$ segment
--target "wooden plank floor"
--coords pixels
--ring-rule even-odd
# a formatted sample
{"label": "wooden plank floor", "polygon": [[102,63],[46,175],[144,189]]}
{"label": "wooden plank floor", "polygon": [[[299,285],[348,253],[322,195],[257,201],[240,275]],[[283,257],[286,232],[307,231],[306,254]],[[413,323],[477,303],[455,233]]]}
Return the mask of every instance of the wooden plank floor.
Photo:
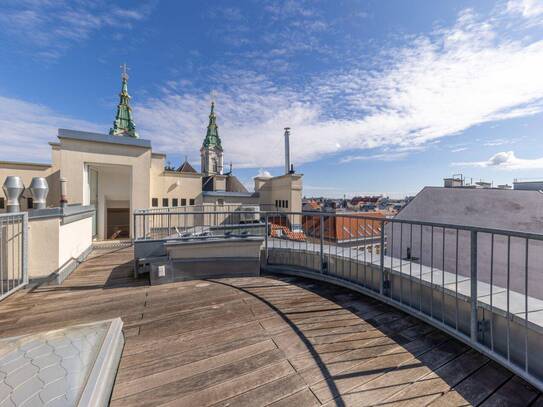
{"label": "wooden plank floor", "polygon": [[187,282],[151,287],[143,280],[134,280],[132,276],[132,250],[125,248],[95,251],[63,285],[19,292],[0,303],[0,335],[5,337],[120,316],[123,320],[126,342],[111,401],[112,406],[284,406],[447,405],[531,405],[543,406],[543,399],[537,391],[505,369],[442,333],[388,306],[341,288],[305,280],[272,276]]}

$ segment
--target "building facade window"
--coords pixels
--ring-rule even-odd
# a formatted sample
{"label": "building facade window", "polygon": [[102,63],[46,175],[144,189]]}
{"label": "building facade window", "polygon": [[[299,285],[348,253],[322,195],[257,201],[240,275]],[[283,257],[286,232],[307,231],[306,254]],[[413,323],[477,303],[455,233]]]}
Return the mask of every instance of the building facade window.
{"label": "building facade window", "polygon": [[181,206],[186,206],[187,203],[185,198],[182,198],[181,201]]}
{"label": "building facade window", "polygon": [[158,198],[152,198],[152,207],[158,207]]}
{"label": "building facade window", "polygon": [[189,199],[189,205],[195,205],[195,199]]}
{"label": "building facade window", "polygon": [[164,207],[168,207],[169,205],[169,199],[167,198],[163,198],[162,201],[162,206]]}
{"label": "building facade window", "polygon": [[172,207],[177,207],[178,205],[178,199],[176,198],[172,198]]}
{"label": "building facade window", "polygon": [[27,207],[28,209],[32,209],[33,207],[33,198],[27,198]]}
{"label": "building facade window", "polygon": [[5,209],[5,198],[1,197],[0,198],[0,209]]}
{"label": "building facade window", "polygon": [[275,200],[275,206],[278,207],[279,207],[279,200]]}
{"label": "building facade window", "polygon": [[289,207],[288,200],[285,200],[285,208],[288,208]]}

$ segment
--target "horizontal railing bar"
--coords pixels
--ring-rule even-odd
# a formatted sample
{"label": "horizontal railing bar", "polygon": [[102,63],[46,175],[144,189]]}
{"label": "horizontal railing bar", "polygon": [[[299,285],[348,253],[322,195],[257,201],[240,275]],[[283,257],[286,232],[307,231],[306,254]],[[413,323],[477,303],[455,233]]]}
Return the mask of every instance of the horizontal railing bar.
{"label": "horizontal railing bar", "polygon": [[384,223],[396,223],[458,230],[488,234],[494,234],[513,237],[543,241],[543,234],[504,229],[473,226],[458,224],[434,222],[412,220],[408,220],[393,218],[384,218],[368,215],[358,215],[338,213],[315,212],[307,211],[296,212],[280,211],[268,211],[264,210],[256,211],[210,211],[170,212],[166,211],[156,212],[144,212],[148,210],[136,210],[133,215],[140,217],[148,215],[162,216],[166,216],[174,214],[182,216],[197,215],[209,215],[214,214],[218,215],[225,214],[261,214],[271,216],[275,214],[285,216],[301,216],[324,217],[330,218],[333,217],[340,217],[350,219],[354,219]]}

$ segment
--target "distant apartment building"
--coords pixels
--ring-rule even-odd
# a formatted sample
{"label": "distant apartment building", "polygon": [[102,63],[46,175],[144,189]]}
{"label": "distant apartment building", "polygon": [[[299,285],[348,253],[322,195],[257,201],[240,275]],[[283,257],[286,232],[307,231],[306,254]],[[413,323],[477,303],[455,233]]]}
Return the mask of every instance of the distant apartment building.
{"label": "distant apartment building", "polygon": [[462,174],[456,174],[451,177],[445,178],[443,180],[443,184],[445,188],[472,188],[487,189],[491,188],[500,189],[512,189],[511,185],[505,184],[501,184],[495,185],[491,182],[481,180],[477,181],[470,180],[469,184]]}

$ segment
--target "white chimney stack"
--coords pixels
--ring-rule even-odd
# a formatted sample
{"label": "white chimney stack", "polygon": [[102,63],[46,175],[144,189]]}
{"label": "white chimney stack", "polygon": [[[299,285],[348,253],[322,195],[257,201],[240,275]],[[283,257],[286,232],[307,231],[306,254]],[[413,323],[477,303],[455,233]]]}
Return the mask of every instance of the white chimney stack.
{"label": "white chimney stack", "polygon": [[290,147],[289,143],[290,129],[289,127],[285,127],[284,137],[285,139],[285,174],[289,173],[291,169],[290,162]]}

